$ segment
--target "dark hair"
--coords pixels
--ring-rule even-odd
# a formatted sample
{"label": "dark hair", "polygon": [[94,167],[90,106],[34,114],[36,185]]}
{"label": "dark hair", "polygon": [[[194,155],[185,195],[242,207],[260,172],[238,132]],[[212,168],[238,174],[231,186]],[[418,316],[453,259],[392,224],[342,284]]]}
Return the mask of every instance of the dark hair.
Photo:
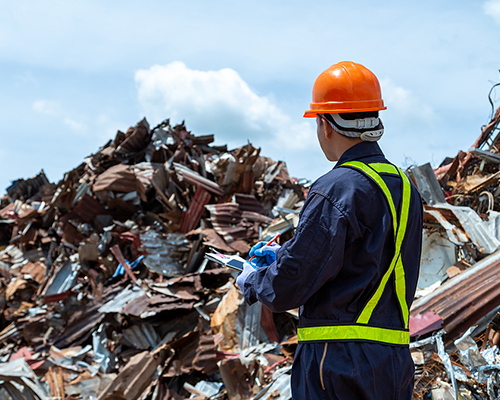
{"label": "dark hair", "polygon": [[362,119],[371,117],[372,118],[378,118],[379,116],[379,112],[377,111],[370,111],[372,112],[367,112],[347,113],[339,113],[339,114],[343,119],[347,120]]}

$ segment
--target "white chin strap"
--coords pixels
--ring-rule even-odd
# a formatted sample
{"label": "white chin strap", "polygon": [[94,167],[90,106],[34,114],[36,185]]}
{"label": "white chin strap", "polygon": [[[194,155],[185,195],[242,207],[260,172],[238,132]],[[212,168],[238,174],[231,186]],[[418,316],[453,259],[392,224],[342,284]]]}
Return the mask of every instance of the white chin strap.
{"label": "white chin strap", "polygon": [[336,123],[342,127],[346,128],[361,129],[369,129],[378,126],[379,122],[379,118],[371,117],[362,119],[346,120],[342,118],[339,114],[332,113],[330,114]]}
{"label": "white chin strap", "polygon": [[[329,121],[328,121],[334,130],[345,136],[354,138],[358,137],[364,141],[378,141],[382,136],[384,132],[383,126],[379,118],[375,117],[369,117],[360,119],[348,120],[344,119],[337,113],[331,113],[332,118],[338,126],[336,126]],[[354,129],[357,131],[349,130],[350,131],[343,130],[340,128]],[[382,127],[378,129],[372,129],[380,126]]]}

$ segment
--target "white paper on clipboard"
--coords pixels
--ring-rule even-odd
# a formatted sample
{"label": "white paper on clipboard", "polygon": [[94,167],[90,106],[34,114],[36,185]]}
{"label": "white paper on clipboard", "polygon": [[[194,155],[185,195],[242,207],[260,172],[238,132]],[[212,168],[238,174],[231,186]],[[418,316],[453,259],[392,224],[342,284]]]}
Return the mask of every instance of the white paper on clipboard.
{"label": "white paper on clipboard", "polygon": [[239,272],[243,272],[243,265],[246,260],[238,256],[232,256],[226,255],[219,253],[205,253],[205,258],[211,261],[215,262],[228,268],[233,269]]}

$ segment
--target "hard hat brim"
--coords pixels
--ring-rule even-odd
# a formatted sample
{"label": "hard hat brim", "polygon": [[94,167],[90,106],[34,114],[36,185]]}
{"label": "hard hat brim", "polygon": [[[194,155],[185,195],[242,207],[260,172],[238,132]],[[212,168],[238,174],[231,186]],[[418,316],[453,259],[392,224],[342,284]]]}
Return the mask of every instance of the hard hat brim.
{"label": "hard hat brim", "polygon": [[379,111],[387,109],[382,100],[364,100],[360,101],[335,102],[315,103],[310,103],[311,109],[305,111],[304,116],[306,118],[315,118],[317,114],[328,113],[347,113],[364,112]]}

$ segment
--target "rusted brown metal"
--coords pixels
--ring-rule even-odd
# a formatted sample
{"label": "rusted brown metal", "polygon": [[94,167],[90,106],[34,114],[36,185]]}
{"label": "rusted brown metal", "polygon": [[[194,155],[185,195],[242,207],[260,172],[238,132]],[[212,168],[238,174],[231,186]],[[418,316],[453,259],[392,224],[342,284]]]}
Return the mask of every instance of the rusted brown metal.
{"label": "rusted brown metal", "polygon": [[189,209],[185,212],[183,214],[180,227],[180,232],[186,233],[195,228],[199,223],[200,219],[202,215],[205,210],[205,206],[210,200],[211,196],[209,192],[200,187],[197,187],[195,194],[191,202]]}
{"label": "rusted brown metal", "polygon": [[500,254],[498,251],[492,255],[482,260],[472,268],[452,278],[434,293],[414,303],[411,311],[411,315],[420,314],[432,311],[439,315],[443,321],[443,329],[447,332],[449,340],[457,338],[489,312],[500,306],[500,287],[498,283],[500,276]]}

